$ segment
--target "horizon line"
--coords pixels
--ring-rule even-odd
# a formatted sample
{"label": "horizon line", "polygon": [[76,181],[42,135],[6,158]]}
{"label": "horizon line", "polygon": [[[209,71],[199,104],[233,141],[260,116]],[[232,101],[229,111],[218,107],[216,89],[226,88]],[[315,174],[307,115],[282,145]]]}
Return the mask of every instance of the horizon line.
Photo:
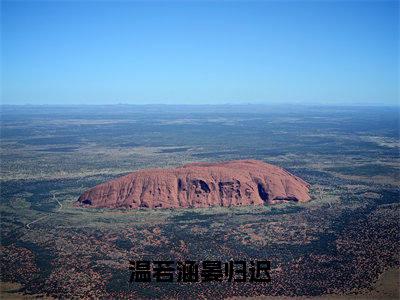
{"label": "horizon line", "polygon": [[0,106],[4,106],[27,107],[29,106],[34,107],[41,107],[45,106],[52,107],[66,107],[89,106],[153,106],[188,106],[192,107],[201,106],[211,106],[215,107],[220,106],[280,106],[287,105],[306,106],[310,106],[343,107],[400,107],[400,102],[396,103],[350,103],[352,104],[344,103],[301,103],[295,102],[273,103],[245,103],[247,102],[239,103],[220,103],[216,104],[210,103],[203,103],[205,104],[197,103],[184,104],[178,103],[175,104],[171,103],[142,103],[138,104],[130,103],[115,103],[93,104],[80,104],[76,103],[68,104],[50,104],[46,103],[42,104],[33,104],[29,103],[21,104],[17,104],[1,103],[0,101]]}

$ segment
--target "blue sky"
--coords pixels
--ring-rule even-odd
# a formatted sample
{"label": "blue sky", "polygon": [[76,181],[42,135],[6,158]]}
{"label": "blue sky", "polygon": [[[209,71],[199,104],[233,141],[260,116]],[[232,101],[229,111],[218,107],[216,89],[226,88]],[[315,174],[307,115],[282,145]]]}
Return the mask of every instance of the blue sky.
{"label": "blue sky", "polygon": [[2,82],[1,99],[3,104],[111,104],[116,103],[149,104],[161,103],[170,104],[276,103],[344,104],[397,104],[399,95],[399,39],[399,1],[257,1],[225,2],[209,1],[188,2],[90,1],[45,2],[31,1],[2,1],[1,15],[2,51]]}

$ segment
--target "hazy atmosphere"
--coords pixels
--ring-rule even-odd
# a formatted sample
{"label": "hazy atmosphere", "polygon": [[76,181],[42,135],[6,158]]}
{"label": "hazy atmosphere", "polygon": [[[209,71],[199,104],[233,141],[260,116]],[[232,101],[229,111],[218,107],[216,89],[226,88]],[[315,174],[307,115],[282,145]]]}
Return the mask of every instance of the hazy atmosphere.
{"label": "hazy atmosphere", "polygon": [[395,1],[339,1],[277,2],[273,1],[237,2],[198,1],[191,2],[91,1],[42,2],[35,1],[1,1],[2,83],[1,99],[3,104],[155,104],[296,103],[323,104],[371,104],[396,105],[398,100],[399,3]]}

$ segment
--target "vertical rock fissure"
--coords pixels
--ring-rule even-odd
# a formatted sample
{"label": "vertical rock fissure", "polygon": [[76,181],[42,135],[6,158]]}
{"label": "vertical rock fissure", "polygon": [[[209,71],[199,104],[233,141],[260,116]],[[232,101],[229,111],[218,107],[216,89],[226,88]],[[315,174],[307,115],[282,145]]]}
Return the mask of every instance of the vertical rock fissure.
{"label": "vertical rock fissure", "polygon": [[263,183],[259,183],[257,184],[258,190],[258,192],[261,199],[265,202],[267,202],[269,198],[269,195],[264,188],[262,184]]}

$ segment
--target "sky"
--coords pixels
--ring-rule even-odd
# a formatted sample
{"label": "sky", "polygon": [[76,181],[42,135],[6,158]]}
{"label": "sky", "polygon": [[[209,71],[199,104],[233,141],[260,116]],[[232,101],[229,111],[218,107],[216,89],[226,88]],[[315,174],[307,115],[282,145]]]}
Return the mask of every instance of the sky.
{"label": "sky", "polygon": [[245,103],[284,104],[288,103],[357,105],[399,105],[399,1],[146,1],[32,1],[1,1],[1,104],[8,104],[195,104],[241,104]]}

